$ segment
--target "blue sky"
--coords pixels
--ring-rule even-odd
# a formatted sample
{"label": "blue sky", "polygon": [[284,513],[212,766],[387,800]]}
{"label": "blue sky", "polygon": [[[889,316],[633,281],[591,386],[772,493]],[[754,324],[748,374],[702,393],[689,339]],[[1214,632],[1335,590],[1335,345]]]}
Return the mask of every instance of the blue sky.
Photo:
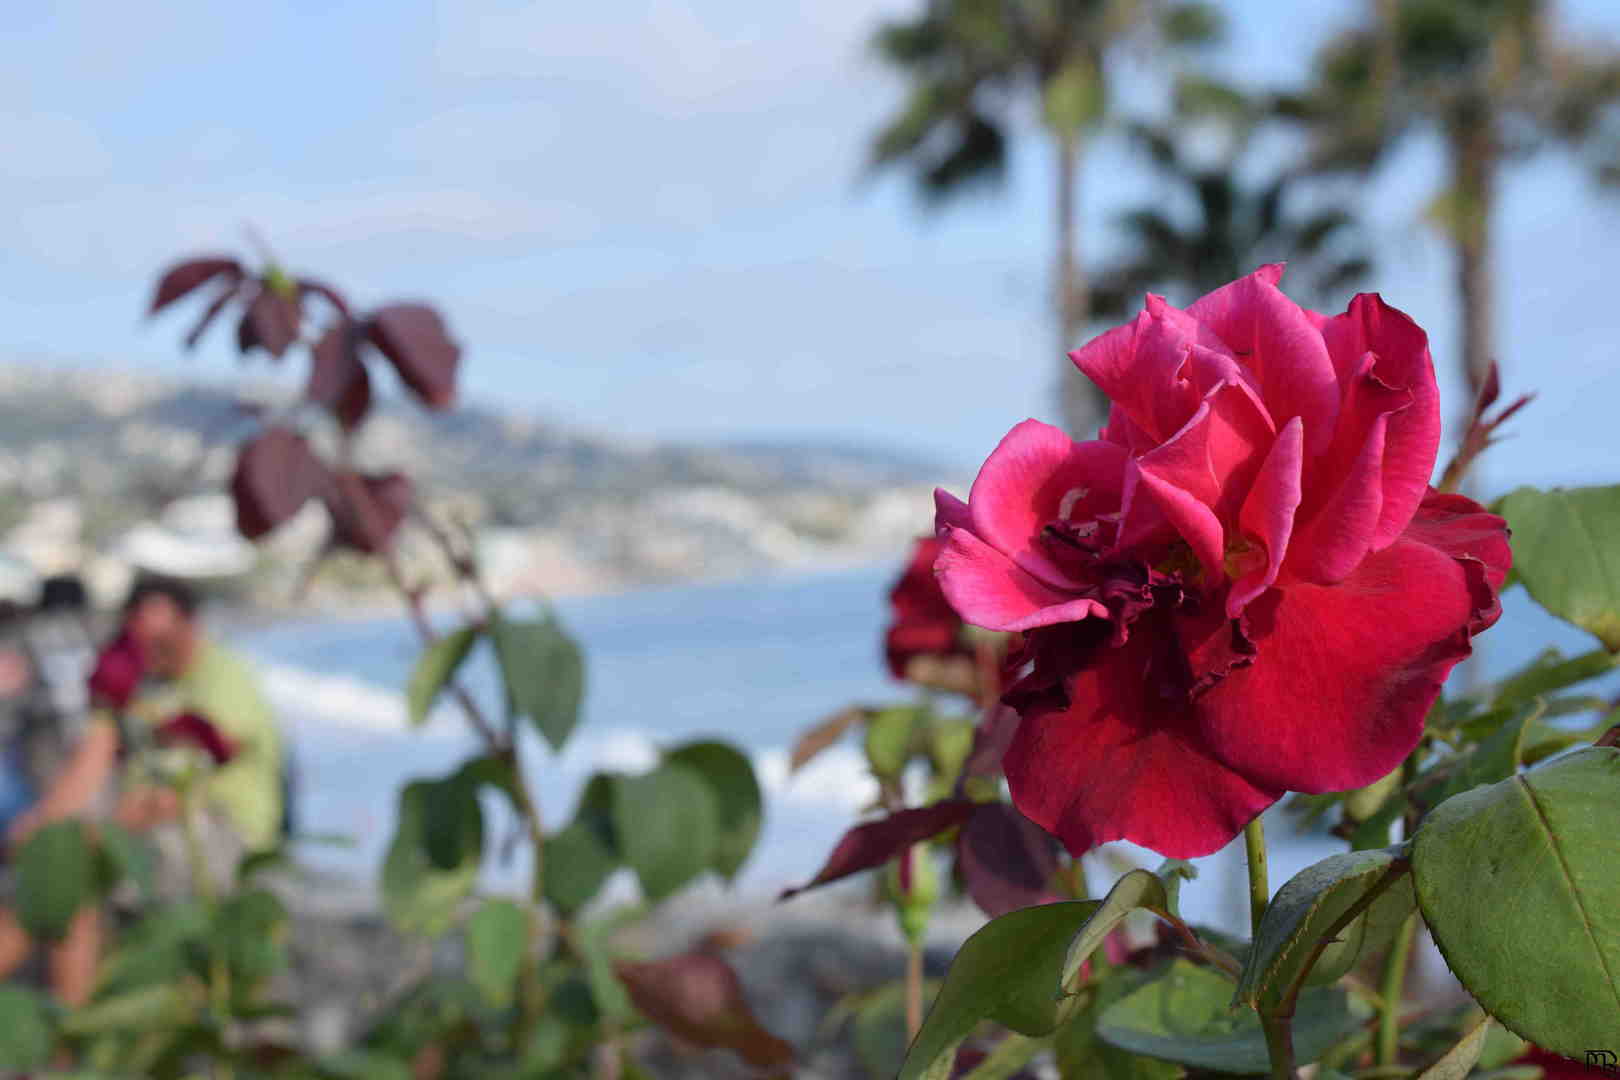
{"label": "blue sky", "polygon": [[[344,284],[360,303],[407,296],[435,299],[467,346],[468,397],[632,436],[713,439],[810,436],[892,446],[969,468],[1020,418],[1051,418],[1054,363],[1043,289],[1050,257],[1048,159],[1035,142],[1019,149],[1006,192],[925,216],[901,177],[860,182],[866,137],[898,100],[899,87],[869,61],[862,44],[881,15],[908,10],[911,0],[828,0],[803,6],[718,0],[615,0],[586,5],[470,0],[234,5],[179,0],[165,5],[10,5],[0,14],[7,165],[0,173],[0,359],[228,374],[235,370],[223,336],[188,360],[177,350],[185,319],[141,321],[154,271],[179,252],[241,247],[245,221],[264,231],[288,265]],[[1620,398],[1620,198],[1603,199],[1575,167],[1551,155],[1516,170],[1505,184],[1499,281],[1507,388],[1540,390],[1541,398],[1487,468],[1487,484],[1620,479],[1612,410]],[[1417,141],[1366,187],[1368,212],[1381,265],[1372,286],[1427,327],[1444,371],[1455,343],[1448,257],[1421,219],[1441,169],[1436,147]],[[1257,80],[1297,78],[1317,41],[1364,9],[1356,0],[1295,4],[1234,0],[1232,43],[1216,62]],[[1105,138],[1084,178],[1085,247],[1107,252],[1110,216],[1157,194],[1151,178]],[[1566,4],[1567,24],[1620,42],[1620,12],[1598,0]],[[1127,74],[1127,95],[1137,108],[1152,108],[1152,82]]]}

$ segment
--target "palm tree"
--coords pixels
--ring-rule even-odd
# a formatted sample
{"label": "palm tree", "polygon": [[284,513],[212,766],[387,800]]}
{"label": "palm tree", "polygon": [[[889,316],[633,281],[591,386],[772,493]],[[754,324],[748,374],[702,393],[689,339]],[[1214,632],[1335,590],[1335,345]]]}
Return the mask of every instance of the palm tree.
{"label": "palm tree", "polygon": [[[1052,282],[1060,359],[1088,322],[1089,292],[1077,236],[1077,198],[1085,142],[1108,114],[1107,62],[1116,50],[1130,41],[1159,41],[1178,46],[1208,42],[1218,35],[1219,21],[1212,9],[1200,4],[1166,4],[1148,0],[926,0],[916,17],[883,24],[873,39],[879,56],[910,83],[906,103],[873,140],[872,166],[909,165],[925,200],[932,205],[1002,179],[1010,134],[1030,112],[1036,112],[1054,153],[1055,255]],[[1063,422],[1077,433],[1096,422],[1098,403],[1083,380],[1066,377],[1059,383]]]}
{"label": "palm tree", "polygon": [[1425,130],[1440,135],[1447,153],[1448,183],[1431,204],[1430,220],[1441,228],[1454,252],[1456,292],[1460,308],[1463,373],[1476,396],[1496,356],[1493,221],[1503,167],[1554,145],[1589,157],[1603,183],[1620,182],[1613,106],[1620,102],[1620,51],[1574,41],[1555,32],[1551,0],[1376,0],[1368,21],[1331,41],[1318,57],[1315,83],[1305,94],[1282,102],[1284,111],[1309,123],[1315,134],[1315,166],[1324,171],[1369,171],[1407,134]]}
{"label": "palm tree", "polygon": [[[1309,303],[1330,303],[1366,276],[1371,263],[1351,212],[1304,189],[1306,178],[1289,169],[1260,182],[1246,180],[1255,134],[1267,118],[1264,103],[1230,88],[1200,80],[1183,80],[1177,95],[1177,119],[1172,125],[1134,124],[1130,132],[1155,166],[1168,190],[1150,204],[1123,214],[1119,223],[1128,239],[1128,256],[1098,272],[1092,295],[1092,316],[1113,322],[1132,313],[1147,290],[1168,294],[1173,302],[1187,302],[1272,261],[1289,261],[1290,292]],[[1188,147],[1213,144],[1218,149],[1200,159]],[[1191,213],[1177,213],[1177,207],[1191,207]]]}

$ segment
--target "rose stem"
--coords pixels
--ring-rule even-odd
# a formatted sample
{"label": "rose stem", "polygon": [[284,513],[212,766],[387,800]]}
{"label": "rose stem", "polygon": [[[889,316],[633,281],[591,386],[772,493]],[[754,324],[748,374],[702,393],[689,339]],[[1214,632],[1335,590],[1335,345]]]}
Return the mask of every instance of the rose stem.
{"label": "rose stem", "polygon": [[1261,818],[1257,815],[1245,828],[1244,832],[1248,869],[1252,939],[1258,940],[1261,920],[1268,903],[1269,895],[1264,828]]}
{"label": "rose stem", "polygon": [[1417,917],[1414,911],[1402,924],[1386,960],[1381,992],[1383,1010],[1380,1019],[1377,1046],[1377,1064],[1383,1066],[1397,1064],[1399,1049],[1400,1013],[1408,963],[1415,934]]}
{"label": "rose stem", "polygon": [[915,1039],[922,1025],[924,977],[923,959],[924,955],[921,940],[909,940],[908,945],[906,979],[906,1024],[908,1041]]}

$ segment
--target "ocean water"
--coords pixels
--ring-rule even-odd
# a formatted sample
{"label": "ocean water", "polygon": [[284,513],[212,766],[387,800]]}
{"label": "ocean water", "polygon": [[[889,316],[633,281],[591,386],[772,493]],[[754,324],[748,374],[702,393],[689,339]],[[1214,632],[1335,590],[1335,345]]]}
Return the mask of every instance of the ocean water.
{"label": "ocean water", "polygon": [[[535,737],[524,741],[526,771],[549,825],[567,821],[584,780],[596,769],[640,770],[655,762],[659,749],[698,737],[723,737],[749,752],[766,793],[766,819],[758,847],[736,886],[755,898],[807,880],[875,792],[855,739],[850,737],[789,778],[786,755],[800,731],[849,703],[907,702],[913,691],[889,679],[880,654],[888,585],[899,568],[897,563],[807,576],[647,589],[557,601],[557,611],[587,652],[587,692],[580,724],[563,754],[553,754]],[[350,846],[304,845],[302,860],[371,883],[390,837],[397,789],[408,779],[446,774],[476,748],[452,707],[442,704],[421,731],[409,730],[402,691],[419,648],[413,629],[403,618],[368,621],[292,621],[252,631],[234,642],[256,658],[301,767],[303,830],[347,835]],[[1505,617],[1479,641],[1482,677],[1510,670],[1550,644],[1572,654],[1592,647],[1587,636],[1544,615],[1517,588],[1504,597]],[[1199,862],[1204,876],[1183,892],[1186,914],[1195,920],[1235,928],[1244,922],[1241,843]],[[1321,833],[1300,834],[1293,819],[1274,810],[1268,818],[1273,885],[1343,846]],[[465,681],[481,699],[495,703],[496,671],[483,650],[465,668]],[[485,874],[493,887],[515,887],[527,869],[521,851],[508,861],[492,858]],[[1158,862],[1151,853],[1114,845],[1143,866]],[[492,805],[497,842],[511,830]]]}

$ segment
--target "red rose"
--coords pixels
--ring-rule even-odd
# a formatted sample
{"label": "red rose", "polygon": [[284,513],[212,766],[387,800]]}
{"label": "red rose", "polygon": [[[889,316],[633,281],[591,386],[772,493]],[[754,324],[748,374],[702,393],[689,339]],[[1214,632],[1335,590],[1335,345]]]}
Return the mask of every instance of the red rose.
{"label": "red rose", "polygon": [[973,656],[959,640],[963,622],[944,595],[933,571],[934,564],[943,546],[939,540],[930,537],[917,539],[909,565],[889,593],[894,617],[885,636],[885,655],[892,674],[899,679],[906,679],[908,666],[918,657],[955,656]]}
{"label": "red rose", "polygon": [[88,679],[88,690],[93,704],[121,709],[125,708],[133,697],[144,675],[145,666],[142,652],[138,644],[126,630],[121,633],[102,650]]}
{"label": "red rose", "polygon": [[225,765],[235,756],[236,750],[234,743],[209,720],[193,711],[174,716],[154,729],[154,739],[161,747],[190,746],[205,752],[216,766]]}
{"label": "red rose", "polygon": [[1003,764],[1018,807],[1077,852],[1123,837],[1177,858],[1210,854],[1286,791],[1342,791],[1371,783],[1397,766],[1415,745],[1443,679],[1500,612],[1496,594],[1512,561],[1504,523],[1466,498],[1434,493],[1428,486],[1440,440],[1438,394],[1425,334],[1409,318],[1367,293],[1331,319],[1296,306],[1276,288],[1282,268],[1270,265],[1178,311],[1153,295],[1137,320],[1094,339],[1071,358],[1113,401],[1108,423],[1096,441],[1078,442],[1035,420],[1016,426],[983,465],[966,503],[940,491],[937,522],[946,544],[936,566],[946,596],[966,621],[990,629],[1028,631],[1024,659],[1034,667],[1006,697],[1022,717]]}

